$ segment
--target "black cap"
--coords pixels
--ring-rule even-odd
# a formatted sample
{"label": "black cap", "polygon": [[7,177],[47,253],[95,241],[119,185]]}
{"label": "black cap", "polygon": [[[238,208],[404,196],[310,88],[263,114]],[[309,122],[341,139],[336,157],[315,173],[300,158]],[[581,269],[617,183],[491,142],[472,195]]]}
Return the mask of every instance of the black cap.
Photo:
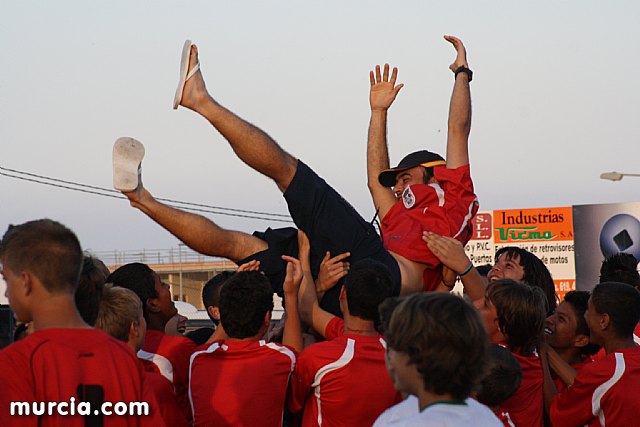
{"label": "black cap", "polygon": [[397,167],[385,170],[380,173],[378,178],[381,185],[388,187],[393,187],[396,181],[396,177],[399,172],[419,166],[430,167],[441,165],[446,165],[446,163],[442,156],[439,155],[426,150],[422,150],[406,155],[400,162]]}

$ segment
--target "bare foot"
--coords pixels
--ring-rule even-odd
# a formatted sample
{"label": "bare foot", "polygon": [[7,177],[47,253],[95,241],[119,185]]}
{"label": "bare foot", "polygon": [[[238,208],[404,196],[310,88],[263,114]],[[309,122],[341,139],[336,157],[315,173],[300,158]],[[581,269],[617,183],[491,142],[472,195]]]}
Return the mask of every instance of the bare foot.
{"label": "bare foot", "polygon": [[[180,105],[196,112],[199,112],[203,104],[212,100],[207,90],[201,71],[199,69],[195,74],[186,81],[184,87]],[[191,70],[198,65],[198,51],[196,45],[192,45],[190,54],[188,70]]]}

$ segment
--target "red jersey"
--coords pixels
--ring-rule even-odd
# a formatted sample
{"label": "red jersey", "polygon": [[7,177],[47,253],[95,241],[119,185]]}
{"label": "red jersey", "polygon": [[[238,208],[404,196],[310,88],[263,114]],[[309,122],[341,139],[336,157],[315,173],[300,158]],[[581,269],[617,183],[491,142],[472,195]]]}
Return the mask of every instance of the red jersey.
{"label": "red jersey", "polygon": [[142,349],[138,353],[138,357],[142,359],[146,370],[159,373],[172,383],[178,403],[184,414],[187,419],[191,421],[191,413],[188,396],[189,361],[191,354],[195,351],[196,347],[195,343],[191,340],[185,337],[168,335],[160,331],[148,329],[145,338],[145,343]]}
{"label": "red jersey", "polygon": [[603,359],[587,365],[578,374],[573,384],[553,399],[550,411],[550,417],[553,424],[559,426],[581,426],[585,425],[594,426],[634,426],[640,419],[640,396],[637,391],[640,383],[640,348],[632,348],[619,350],[608,355]]}
{"label": "red jersey", "polygon": [[382,234],[385,248],[412,261],[421,263],[432,269],[440,265],[440,261],[431,252],[422,238],[423,231],[430,231],[443,236],[453,237],[466,245],[472,234],[471,220],[479,208],[470,175],[470,168],[468,164],[455,169],[448,169],[444,166],[434,166],[434,176],[439,184],[415,184],[406,188],[401,197],[388,212],[382,220]]}
{"label": "red jersey", "polygon": [[528,426],[535,427],[544,425],[543,418],[543,374],[539,356],[535,354],[525,357],[513,352],[512,353],[519,363],[522,371],[522,381],[515,394],[511,397],[500,404],[500,409],[509,414],[510,418],[516,426]]}
{"label": "red jersey", "polygon": [[226,340],[215,342],[192,355],[191,359],[189,393],[194,416],[194,426],[262,426],[266,427],[282,425],[286,392],[290,376],[295,366],[296,360],[295,351],[286,346],[261,341],[240,341]]}
{"label": "red jersey", "polygon": [[325,328],[324,336],[326,340],[332,340],[336,338],[344,335],[344,320],[336,316],[331,319]]}
{"label": "red jersey", "polygon": [[[554,380],[554,383],[556,387],[557,392],[559,393],[563,391],[568,387],[566,383],[552,371],[551,373]],[[586,358],[579,362],[575,364],[571,365],[573,369],[575,369],[578,374],[581,369],[589,363],[593,363],[594,359],[590,356],[587,356]]]}
{"label": "red jersey", "polygon": [[[640,323],[638,323],[635,328],[633,334],[633,339],[636,346],[640,346]],[[594,360],[601,360],[606,358],[607,356],[606,351],[604,347],[601,347],[600,349],[593,357]]]}
{"label": "red jersey", "polygon": [[[105,426],[133,426],[144,425],[163,426],[163,422],[152,408],[153,399],[147,394],[142,367],[129,347],[125,344],[96,329],[65,329],[53,328],[38,331],[0,351],[0,426],[85,426],[95,422]],[[94,415],[106,401],[113,405],[104,409],[114,411],[117,402],[149,402],[151,416],[114,415]],[[10,414],[11,402],[28,402],[31,416]],[[50,402],[65,403],[57,407],[63,411],[51,415],[33,416],[41,411],[40,402],[48,407]],[[81,415],[80,402],[91,402],[89,413],[94,416]],[[70,415],[73,406],[76,415]]]}
{"label": "red jersey", "polygon": [[401,401],[401,397],[392,384],[385,366],[386,341],[379,335],[371,336],[343,334],[343,320],[335,317],[327,326],[326,337],[331,340],[310,345],[300,354],[288,395],[288,409],[293,412],[297,412],[304,408],[302,426],[370,426],[383,411]]}
{"label": "red jersey", "polygon": [[160,412],[158,413],[167,426],[176,427],[186,427],[190,426],[182,410],[178,404],[172,384],[167,379],[157,372],[145,371],[144,374],[145,381],[154,397]]}

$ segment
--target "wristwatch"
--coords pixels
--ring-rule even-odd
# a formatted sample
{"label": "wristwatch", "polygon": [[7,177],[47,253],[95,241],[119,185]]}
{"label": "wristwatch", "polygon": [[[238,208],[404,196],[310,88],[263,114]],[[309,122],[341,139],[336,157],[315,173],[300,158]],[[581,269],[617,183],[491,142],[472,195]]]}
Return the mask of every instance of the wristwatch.
{"label": "wristwatch", "polygon": [[464,66],[459,66],[454,72],[454,78],[456,78],[459,73],[462,72],[466,73],[468,76],[468,81],[471,82],[473,77],[473,73],[472,70]]}

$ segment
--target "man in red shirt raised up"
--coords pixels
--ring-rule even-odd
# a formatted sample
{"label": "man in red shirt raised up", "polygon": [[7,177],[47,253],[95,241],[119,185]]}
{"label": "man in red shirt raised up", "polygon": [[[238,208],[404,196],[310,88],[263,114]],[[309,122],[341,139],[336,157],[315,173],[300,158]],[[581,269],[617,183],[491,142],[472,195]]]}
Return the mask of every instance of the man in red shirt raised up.
{"label": "man in red shirt raised up", "polygon": [[[468,67],[465,48],[456,37],[446,36],[446,40],[454,45],[457,56],[451,67],[455,77],[450,107],[447,158],[446,163],[441,157],[434,163],[412,155],[410,163],[385,173],[395,177],[418,171],[417,175],[400,181],[404,187],[416,184],[397,201],[392,191],[378,182],[378,174],[389,167],[387,155],[377,151],[387,148],[376,134],[384,131],[383,126],[372,121],[368,146],[369,184],[387,236],[382,241],[371,223],[363,219],[357,211],[323,179],[304,163],[284,150],[278,143],[262,130],[231,112],[210,95],[203,79],[196,46],[186,41],[182,55],[182,71],[174,106],[183,106],[201,115],[226,139],[237,156],[250,167],[272,179],[283,194],[292,218],[298,228],[307,234],[311,242],[311,273],[316,278],[326,250],[334,254],[350,252],[350,263],[369,258],[385,263],[392,275],[395,294],[434,289],[440,282],[439,262],[433,257],[423,256],[429,251],[421,240],[423,231],[433,228],[441,234],[455,237],[464,242],[470,237],[470,220],[477,208],[469,175],[467,142],[471,124],[471,108],[469,84],[472,74]],[[140,210],[193,249],[204,254],[229,258],[240,265],[251,260],[260,260],[260,268],[267,274],[275,291],[281,292],[285,266],[281,259],[281,254],[297,256],[296,230],[292,228],[257,232],[251,235],[222,228],[205,217],[176,209],[157,200],[143,187],[139,177],[139,166],[144,155],[143,145],[132,138],[121,138],[114,144],[114,186],[128,197],[132,206]],[[374,116],[384,117],[386,127],[386,112],[401,86],[394,87],[396,72],[389,81],[388,66],[383,76],[371,77],[371,105]],[[322,307],[334,314],[339,314],[340,283],[323,296]],[[425,180],[422,163],[433,170],[434,178]],[[411,202],[410,192],[415,196],[415,203]],[[393,178],[395,188],[400,188]]]}

